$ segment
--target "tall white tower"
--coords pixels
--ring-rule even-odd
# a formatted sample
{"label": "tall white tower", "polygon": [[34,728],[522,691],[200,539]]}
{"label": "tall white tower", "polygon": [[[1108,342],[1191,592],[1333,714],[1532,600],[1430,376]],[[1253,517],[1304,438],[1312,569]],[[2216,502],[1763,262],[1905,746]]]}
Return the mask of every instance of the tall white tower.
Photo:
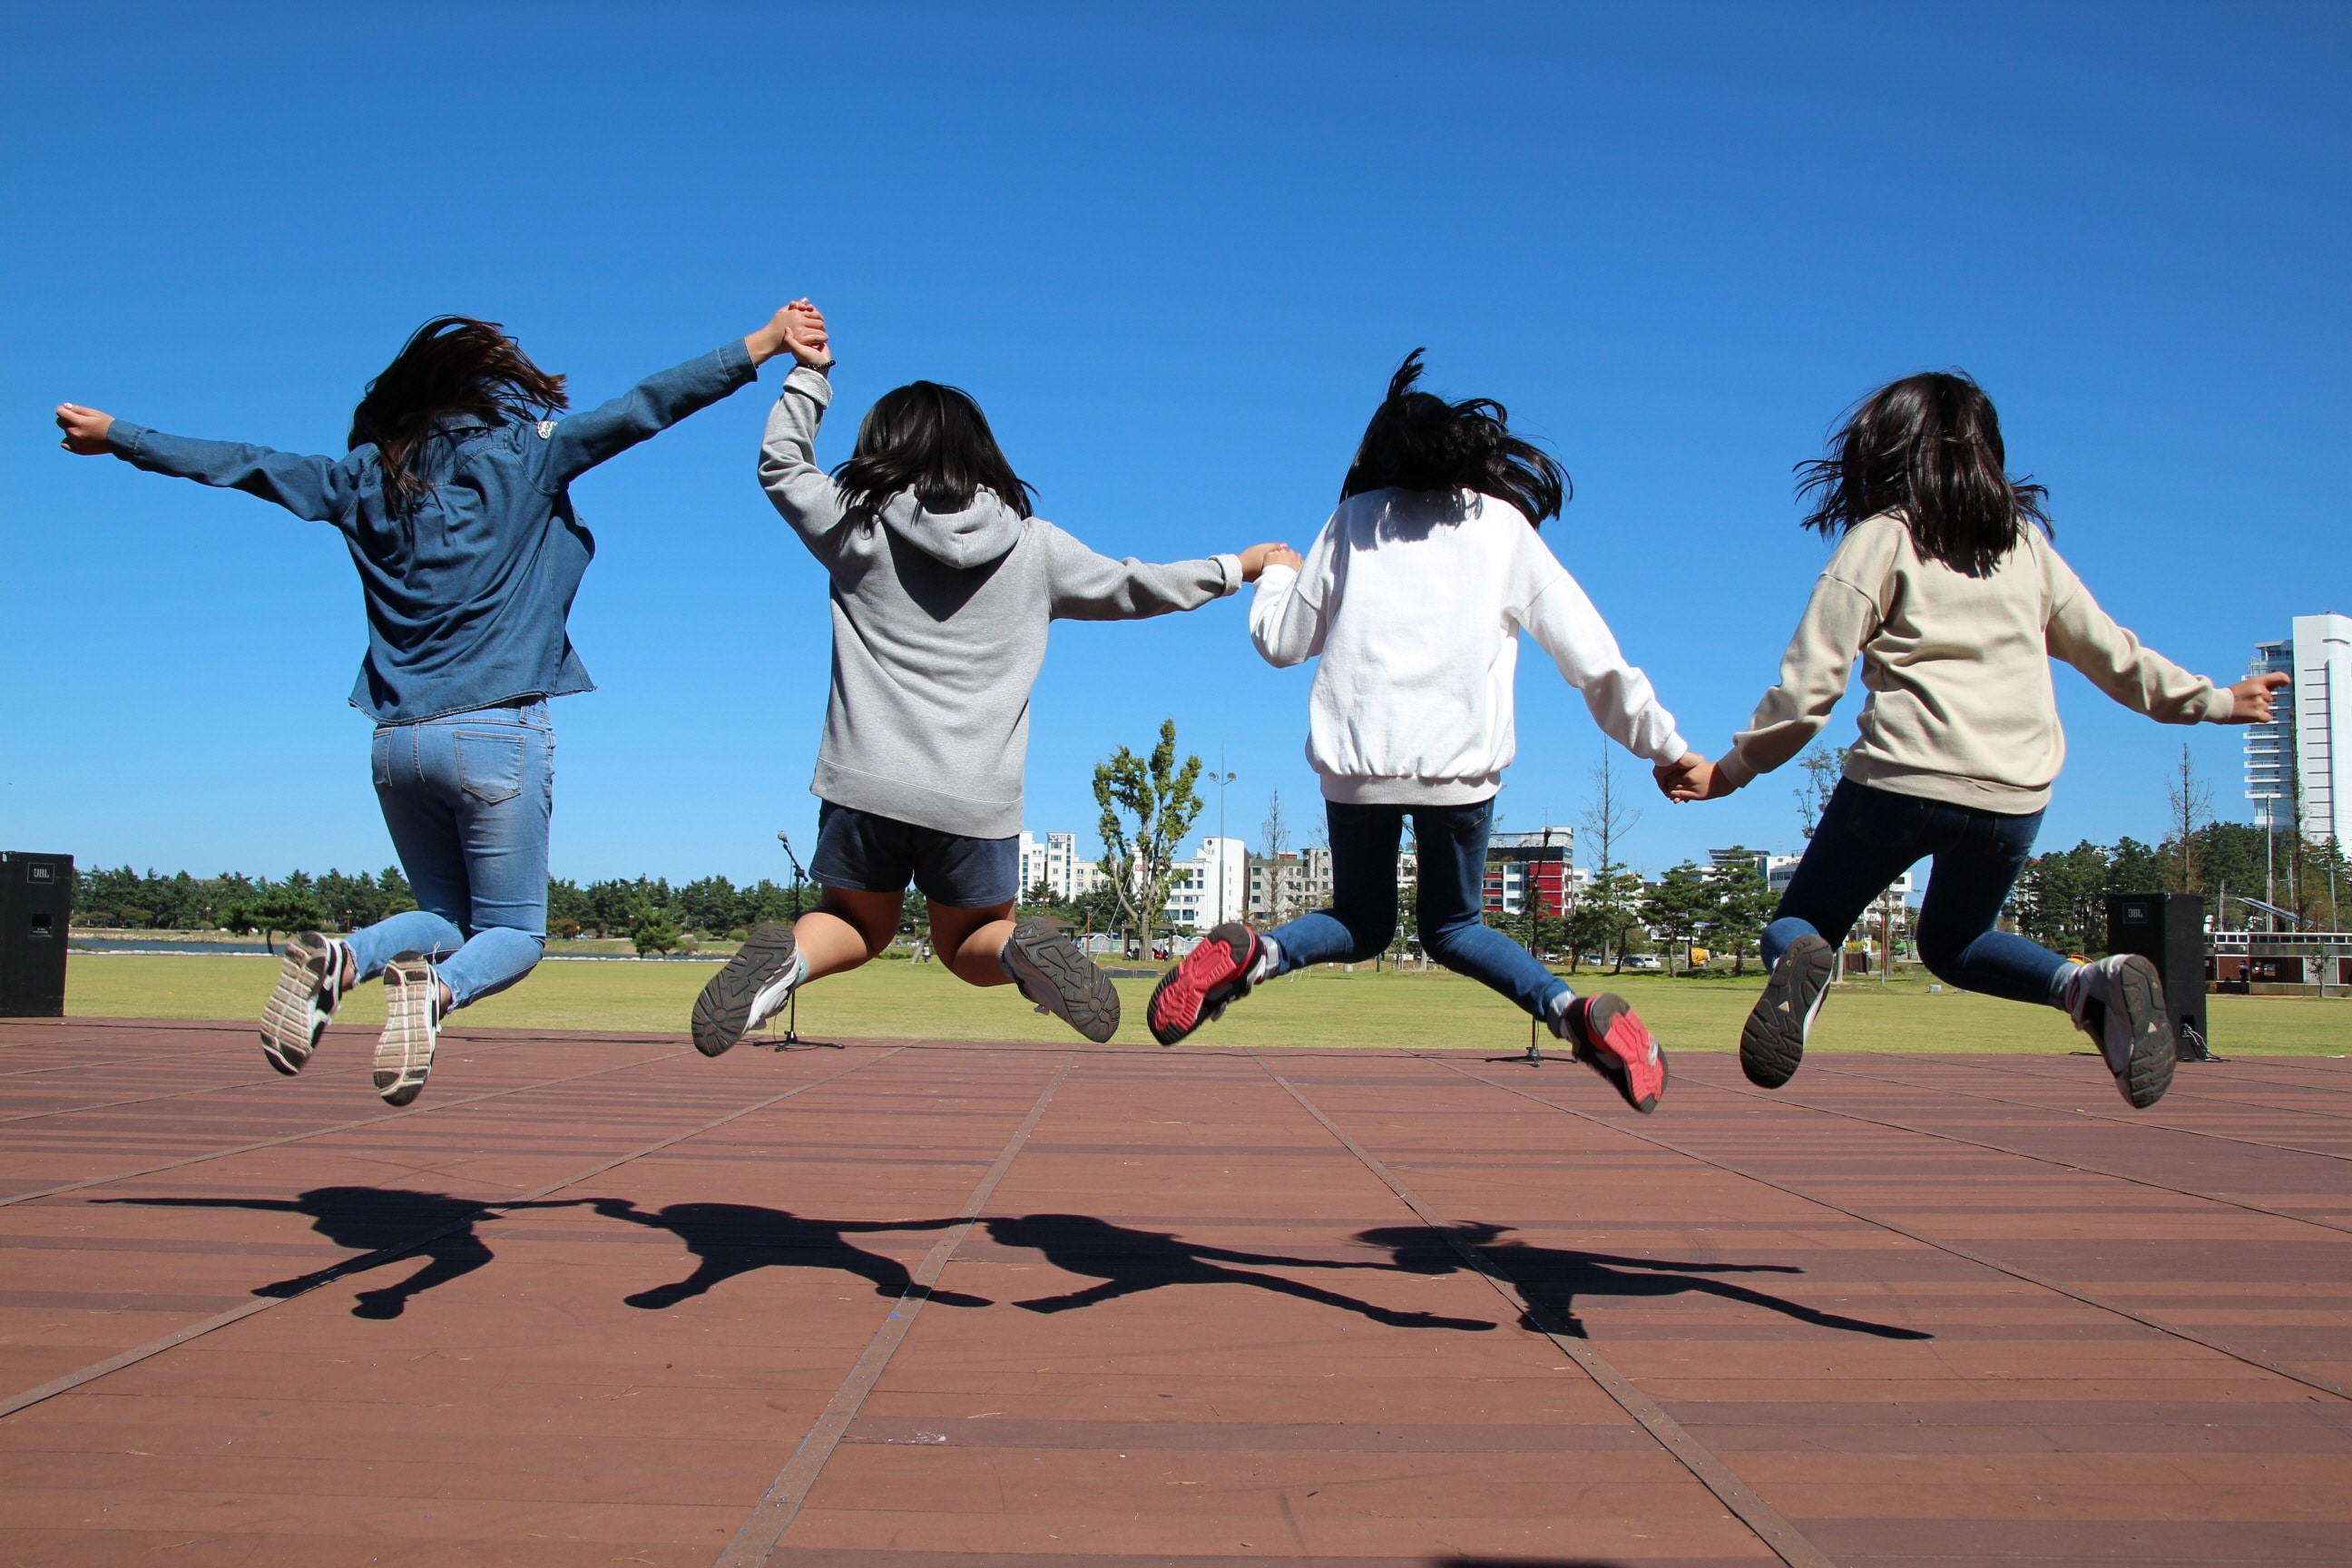
{"label": "tall white tower", "polygon": [[2245,741],[2247,797],[2256,804],[2255,824],[2267,829],[2291,828],[2296,820],[2298,795],[2304,834],[2312,840],[2336,841],[2352,825],[2352,617],[2332,613],[2294,617],[2290,638],[2258,644],[2249,674],[2286,672],[2291,682],[2274,695],[2273,723],[2250,727]]}

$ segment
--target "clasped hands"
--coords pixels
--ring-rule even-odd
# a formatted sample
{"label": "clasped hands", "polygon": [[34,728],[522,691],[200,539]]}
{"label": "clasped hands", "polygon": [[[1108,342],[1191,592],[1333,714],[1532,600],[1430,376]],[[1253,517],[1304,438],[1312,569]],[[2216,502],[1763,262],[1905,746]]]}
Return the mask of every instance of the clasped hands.
{"label": "clasped hands", "polygon": [[1662,793],[1676,804],[1720,798],[1732,793],[1736,786],[1723,774],[1715,763],[1695,751],[1689,751],[1675,763],[1654,767],[1654,777]]}

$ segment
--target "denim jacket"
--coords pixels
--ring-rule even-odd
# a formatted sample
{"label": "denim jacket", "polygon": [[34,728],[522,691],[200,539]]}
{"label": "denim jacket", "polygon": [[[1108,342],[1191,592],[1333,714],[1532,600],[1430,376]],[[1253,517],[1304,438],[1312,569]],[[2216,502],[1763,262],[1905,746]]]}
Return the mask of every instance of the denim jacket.
{"label": "denim jacket", "polygon": [[408,722],[530,697],[553,697],[593,689],[566,632],[566,618],[595,544],[573,510],[566,488],[578,475],[756,379],[756,372],[740,339],[639,384],[603,406],[556,420],[492,426],[470,416],[447,418],[416,451],[415,468],[432,487],[406,519],[389,509],[377,447],[364,444],[340,458],[282,453],[260,447],[173,437],[117,418],[107,437],[113,453],[141,468],[248,492],[341,531],[362,582],[370,644],[350,701],[382,722]]}

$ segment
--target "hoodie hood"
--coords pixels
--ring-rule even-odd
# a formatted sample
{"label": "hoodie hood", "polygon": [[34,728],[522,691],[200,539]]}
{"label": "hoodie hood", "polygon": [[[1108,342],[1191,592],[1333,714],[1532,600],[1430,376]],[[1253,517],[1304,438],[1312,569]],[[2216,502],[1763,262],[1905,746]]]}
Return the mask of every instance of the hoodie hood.
{"label": "hoodie hood", "polygon": [[878,510],[877,518],[894,535],[950,568],[967,569],[984,565],[1005,555],[1021,539],[1025,520],[1001,501],[991,489],[978,489],[971,506],[952,513],[937,513],[923,508],[911,490],[894,495]]}

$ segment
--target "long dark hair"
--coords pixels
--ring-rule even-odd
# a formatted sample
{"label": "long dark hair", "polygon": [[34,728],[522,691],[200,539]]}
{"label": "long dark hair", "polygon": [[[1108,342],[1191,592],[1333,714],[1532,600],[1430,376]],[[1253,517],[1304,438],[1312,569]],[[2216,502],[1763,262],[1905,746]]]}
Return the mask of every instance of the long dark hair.
{"label": "long dark hair", "polygon": [[984,415],[971,395],[956,387],[919,380],[887,393],[872,405],[862,421],[853,455],[834,470],[846,515],[860,521],[870,518],[891,496],[911,490],[926,510],[950,514],[969,508],[983,487],[1020,517],[1031,517],[1034,488],[1016,475],[998,446]]}
{"label": "long dark hair", "polygon": [[429,487],[413,468],[416,452],[441,417],[469,414],[493,426],[549,416],[568,407],[564,376],[542,372],[496,323],[449,314],[430,320],[414,332],[390,364],[370,383],[353,414],[347,446],[373,443],[378,447],[387,500],[394,515],[410,515]]}
{"label": "long dark hair", "polygon": [[1573,491],[1568,475],[1555,460],[1531,444],[1509,434],[1506,407],[1492,399],[1472,399],[1452,404],[1415,387],[1423,373],[1421,347],[1408,354],[1393,375],[1386,397],[1372,416],[1342,487],[1341,499],[1389,487],[1425,492],[1467,489],[1511,503],[1534,525],[1558,514]]}
{"label": "long dark hair", "polygon": [[1802,524],[1833,539],[1869,517],[1893,512],[1904,517],[1918,552],[1970,576],[1987,576],[2018,543],[2021,529],[2032,522],[2055,537],[2046,514],[2046,488],[2009,475],[1996,411],[1986,393],[1963,372],[1929,372],[1897,380],[1871,394],[1853,411],[1831,443],[1832,456],[1798,465],[1798,496],[1812,505]]}

